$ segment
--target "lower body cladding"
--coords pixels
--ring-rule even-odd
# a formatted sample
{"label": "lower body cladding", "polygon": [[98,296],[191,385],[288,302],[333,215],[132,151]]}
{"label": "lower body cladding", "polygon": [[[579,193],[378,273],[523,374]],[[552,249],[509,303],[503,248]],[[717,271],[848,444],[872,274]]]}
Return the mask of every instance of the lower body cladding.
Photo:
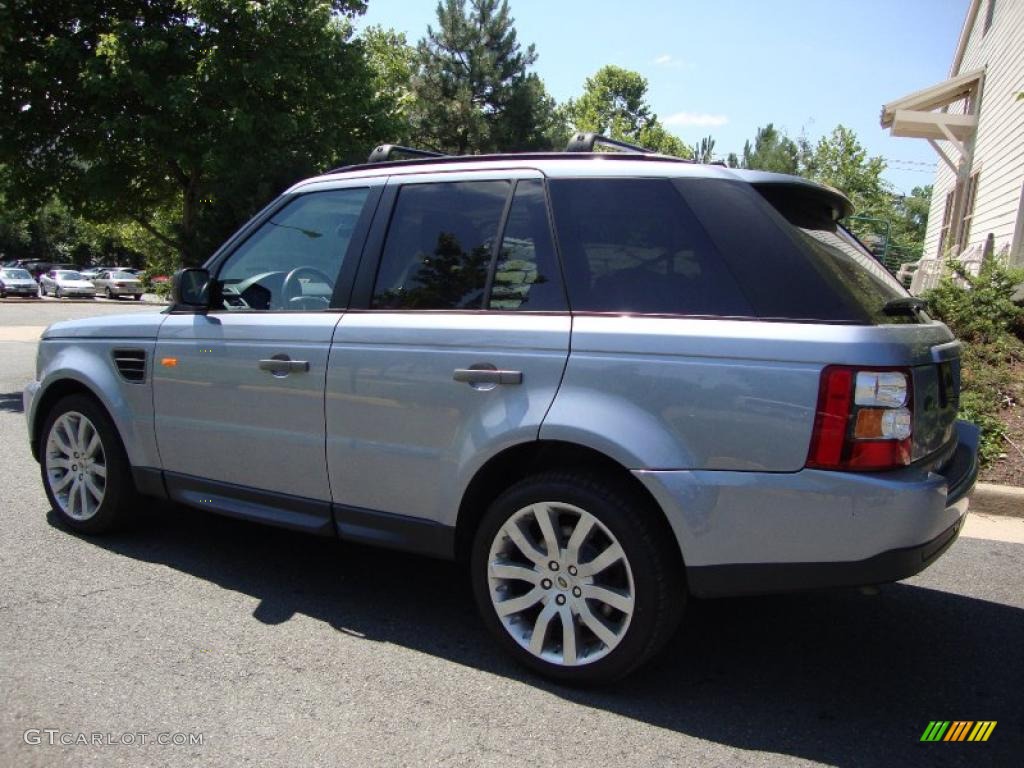
{"label": "lower body cladding", "polygon": [[914,467],[882,473],[854,473],[807,470],[791,473],[712,471],[637,471],[633,473],[655,497],[667,516],[683,552],[689,591],[700,598],[882,583],[903,579],[922,571],[953,543],[960,530],[977,473],[978,428],[964,422],[957,422],[958,443],[953,454],[937,472]]}

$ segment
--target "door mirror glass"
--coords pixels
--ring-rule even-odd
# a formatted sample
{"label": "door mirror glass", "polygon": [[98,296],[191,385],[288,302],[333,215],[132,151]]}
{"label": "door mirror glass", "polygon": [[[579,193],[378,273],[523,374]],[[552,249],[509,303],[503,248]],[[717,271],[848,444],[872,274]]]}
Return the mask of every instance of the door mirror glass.
{"label": "door mirror glass", "polygon": [[174,276],[172,286],[172,307],[178,309],[190,309],[208,308],[210,303],[209,287],[210,281],[210,275],[206,269],[196,268],[188,268],[178,271]]}

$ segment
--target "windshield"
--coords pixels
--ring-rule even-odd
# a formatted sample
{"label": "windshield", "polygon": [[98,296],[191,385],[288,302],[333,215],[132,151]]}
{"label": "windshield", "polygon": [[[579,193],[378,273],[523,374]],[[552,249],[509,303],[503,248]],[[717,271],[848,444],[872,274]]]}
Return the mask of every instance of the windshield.
{"label": "windshield", "polygon": [[8,279],[22,279],[27,280],[31,279],[30,273],[23,269],[4,269],[0,271],[0,275]]}
{"label": "windshield", "polygon": [[82,280],[84,279],[80,273],[76,271],[58,271],[56,275],[58,279],[73,281],[74,280]]}
{"label": "windshield", "polygon": [[110,276],[113,279],[135,279],[137,276],[132,273],[124,271],[119,271],[115,272],[112,272]]}

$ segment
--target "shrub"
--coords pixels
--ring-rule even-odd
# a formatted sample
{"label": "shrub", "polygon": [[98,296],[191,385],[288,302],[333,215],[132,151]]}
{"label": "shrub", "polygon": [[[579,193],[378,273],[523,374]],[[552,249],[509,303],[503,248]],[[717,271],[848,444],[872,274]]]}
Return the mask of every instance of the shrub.
{"label": "shrub", "polygon": [[947,324],[964,344],[962,363],[960,416],[980,426],[982,431],[980,454],[983,467],[995,460],[1003,451],[1006,432],[998,411],[1013,404],[1020,396],[1019,383],[1012,380],[1011,367],[1014,362],[1024,360],[1024,309],[1014,304],[1011,298],[1017,285],[1024,281],[1024,270],[1009,269],[997,259],[990,257],[984,260],[977,276],[968,275],[960,262],[950,262],[948,272],[937,287],[926,295],[931,313]]}

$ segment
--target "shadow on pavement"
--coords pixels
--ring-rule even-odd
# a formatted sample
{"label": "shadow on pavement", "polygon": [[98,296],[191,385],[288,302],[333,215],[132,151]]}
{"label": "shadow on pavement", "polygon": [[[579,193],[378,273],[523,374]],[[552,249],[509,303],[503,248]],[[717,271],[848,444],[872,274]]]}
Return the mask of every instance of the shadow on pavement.
{"label": "shadow on pavement", "polygon": [[[552,684],[525,671],[506,658],[482,627],[461,569],[453,564],[271,529],[171,505],[158,505],[128,532],[88,541],[125,556],[161,564],[261,600],[253,617],[269,626],[285,622],[298,613],[326,622],[339,631],[405,647],[527,683],[584,706],[598,708],[662,728],[741,749],[779,753],[835,765],[1020,765],[1024,737],[1024,610],[946,592],[900,584],[881,587],[881,595],[869,596],[854,590],[691,603],[683,627],[659,660],[610,690],[577,690]],[[932,720],[998,720],[989,743],[918,743],[927,723]],[[956,547],[983,546],[991,542],[961,539]]]}
{"label": "shadow on pavement", "polygon": [[23,413],[23,401],[21,392],[12,392],[8,393],[0,393],[0,412]]}

